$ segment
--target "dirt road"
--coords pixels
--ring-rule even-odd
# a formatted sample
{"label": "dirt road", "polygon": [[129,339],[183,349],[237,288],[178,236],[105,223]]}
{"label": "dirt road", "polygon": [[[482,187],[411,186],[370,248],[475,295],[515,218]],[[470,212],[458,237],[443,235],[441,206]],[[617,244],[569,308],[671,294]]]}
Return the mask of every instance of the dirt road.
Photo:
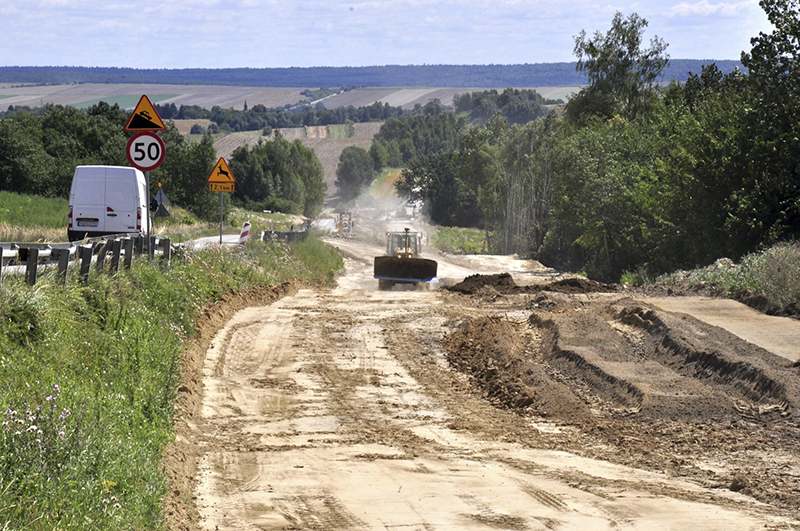
{"label": "dirt road", "polygon": [[501,258],[438,258],[446,285],[473,273],[511,272],[528,284],[549,286],[547,290],[513,288],[489,278],[462,294],[445,290],[380,292],[371,276],[371,260],[381,249],[353,242],[340,242],[347,268],[334,291],[301,290],[270,305],[241,310],[219,331],[204,359],[201,412],[184,433],[200,456],[194,496],[198,528],[210,530],[455,530],[622,529],[661,530],[800,529],[800,448],[798,370],[791,362],[687,315],[671,313],[619,293],[604,293],[553,282],[559,275],[534,263]]}

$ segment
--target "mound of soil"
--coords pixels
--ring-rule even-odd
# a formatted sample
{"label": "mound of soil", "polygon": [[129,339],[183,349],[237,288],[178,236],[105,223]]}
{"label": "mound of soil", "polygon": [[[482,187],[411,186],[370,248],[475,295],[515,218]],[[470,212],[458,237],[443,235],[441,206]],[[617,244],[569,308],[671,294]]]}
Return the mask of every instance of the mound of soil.
{"label": "mound of soil", "polygon": [[462,282],[445,288],[451,291],[469,295],[477,294],[485,288],[491,288],[501,294],[530,293],[537,293],[542,291],[555,292],[570,294],[615,292],[616,288],[599,282],[579,277],[563,279],[540,284],[525,286],[518,286],[508,272],[499,274],[487,275],[477,274],[466,277]]}
{"label": "mound of soil", "polygon": [[512,293],[520,293],[522,290],[514,281],[512,277],[509,273],[501,273],[499,274],[487,275],[477,274],[468,276],[461,282],[446,288],[451,291],[469,295],[477,294],[482,288],[491,287],[499,293],[507,294]]}
{"label": "mound of soil", "polygon": [[619,301],[613,304],[597,302],[575,306],[560,303],[558,311],[534,311],[527,324],[510,322],[497,317],[476,319],[464,325],[449,337],[447,344],[448,360],[457,369],[470,375],[488,397],[503,407],[532,410],[538,414],[554,416],[567,423],[588,418],[590,408],[595,417],[612,418],[621,416],[650,421],[706,422],[710,419],[736,420],[758,416],[791,419],[800,413],[800,387],[795,368],[787,366],[784,360],[740,339],[721,329],[707,325],[688,316],[659,311],[639,303]]}
{"label": "mound of soil", "polygon": [[496,317],[477,318],[466,324],[448,338],[446,342],[447,356],[449,363],[459,370],[470,375],[476,384],[495,405],[510,409],[525,410],[538,416],[558,418],[568,423],[584,425],[592,422],[592,416],[589,409],[568,387],[549,376],[537,353],[530,348],[529,341],[523,332],[524,324],[513,323]]}
{"label": "mound of soil", "polygon": [[541,286],[530,286],[527,288],[541,288],[527,291],[547,291],[573,294],[578,293],[608,293],[617,291],[614,287],[600,282],[580,277],[575,277],[554,281]]}
{"label": "mound of soil", "polygon": [[[470,382],[497,406],[529,415],[547,417],[558,424],[569,424],[591,433],[604,446],[612,447],[614,459],[688,477],[792,510],[800,504],[800,490],[794,487],[797,475],[779,464],[792,461],[800,450],[800,362],[793,364],[723,330],[683,314],[669,313],[630,299],[583,301],[578,305],[566,298],[558,298],[553,309],[533,311],[527,323],[510,321],[501,316],[477,318],[459,326],[445,341],[448,362],[456,369],[470,376]],[[704,469],[695,463],[726,463],[725,469]],[[590,454],[597,449],[585,447]]]}

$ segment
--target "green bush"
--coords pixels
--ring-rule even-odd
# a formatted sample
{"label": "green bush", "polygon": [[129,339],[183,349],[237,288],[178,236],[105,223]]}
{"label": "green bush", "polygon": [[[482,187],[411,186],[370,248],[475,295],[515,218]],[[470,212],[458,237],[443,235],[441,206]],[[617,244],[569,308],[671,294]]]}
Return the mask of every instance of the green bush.
{"label": "green bush", "polygon": [[796,314],[800,313],[800,243],[781,243],[760,252],[746,255],[738,265],[731,260],[722,258],[708,267],[688,272],[681,272],[659,278],[658,283],[681,281],[693,285],[704,283],[721,289],[731,296],[744,289],[766,298],[770,305],[781,311]]}
{"label": "green bush", "polygon": [[484,254],[489,252],[486,236],[486,232],[480,229],[453,227],[438,227],[431,233],[431,244],[445,252],[456,254]]}

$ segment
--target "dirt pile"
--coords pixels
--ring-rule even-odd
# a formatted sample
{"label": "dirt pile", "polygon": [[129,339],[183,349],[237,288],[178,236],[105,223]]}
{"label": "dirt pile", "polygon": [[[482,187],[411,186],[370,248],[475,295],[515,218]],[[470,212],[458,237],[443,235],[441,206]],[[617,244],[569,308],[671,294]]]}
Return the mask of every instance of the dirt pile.
{"label": "dirt pile", "polygon": [[584,424],[591,421],[590,409],[572,393],[570,389],[547,374],[545,365],[539,361],[539,352],[531,348],[531,342],[525,333],[527,326],[523,323],[513,323],[497,317],[478,318],[467,324],[449,337],[446,343],[448,361],[459,370],[472,376],[477,385],[482,388],[487,398],[500,407],[524,410],[542,417],[554,417],[569,423]]}
{"label": "dirt pile", "polygon": [[[759,451],[768,449],[781,460],[800,453],[800,369],[790,361],[772,354],[725,331],[685,315],[665,312],[632,300],[577,302],[567,297],[555,297],[546,311],[533,311],[527,322],[508,321],[500,316],[477,318],[460,326],[446,341],[448,361],[498,406],[584,428],[605,445],[611,446],[621,461],[668,470],[788,508],[800,506],[800,491],[790,486],[795,483],[794,468],[775,468],[772,454]],[[705,469],[695,464],[725,462],[727,466]],[[736,472],[719,472],[723,468]]]}
{"label": "dirt pile", "polygon": [[592,293],[615,292],[617,288],[595,281],[578,277],[557,280],[535,285],[521,286],[517,285],[511,274],[505,273],[487,275],[477,274],[466,277],[463,281],[446,288],[451,291],[469,295],[474,295],[489,289],[503,295],[524,293],[553,292],[572,294],[581,293]]}
{"label": "dirt pile", "polygon": [[[461,327],[447,340],[448,360],[457,368],[471,375],[489,397],[510,408],[529,408],[547,415],[558,415],[563,422],[573,422],[574,416],[590,406],[596,416],[612,417],[622,415],[651,420],[705,421],[709,419],[738,419],[744,414],[768,414],[785,418],[800,418],[800,386],[796,369],[786,361],[715,327],[707,325],[688,316],[661,312],[631,301],[610,304],[599,302],[577,305],[563,302],[545,312],[533,311],[527,324],[509,322],[496,317],[477,319]],[[546,408],[543,396],[556,390],[571,389],[567,394],[558,391],[559,400],[569,402],[569,407]]]}

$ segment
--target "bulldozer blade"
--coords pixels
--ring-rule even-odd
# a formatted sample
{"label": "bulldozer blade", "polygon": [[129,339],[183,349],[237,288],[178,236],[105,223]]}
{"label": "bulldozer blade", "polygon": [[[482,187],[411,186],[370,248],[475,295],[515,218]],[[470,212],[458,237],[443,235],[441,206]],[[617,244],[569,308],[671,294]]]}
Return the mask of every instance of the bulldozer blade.
{"label": "bulldozer blade", "polygon": [[422,258],[398,258],[390,256],[381,256],[374,259],[374,278],[388,280],[392,280],[398,282],[430,282],[434,280],[437,274],[438,265],[436,261]]}

